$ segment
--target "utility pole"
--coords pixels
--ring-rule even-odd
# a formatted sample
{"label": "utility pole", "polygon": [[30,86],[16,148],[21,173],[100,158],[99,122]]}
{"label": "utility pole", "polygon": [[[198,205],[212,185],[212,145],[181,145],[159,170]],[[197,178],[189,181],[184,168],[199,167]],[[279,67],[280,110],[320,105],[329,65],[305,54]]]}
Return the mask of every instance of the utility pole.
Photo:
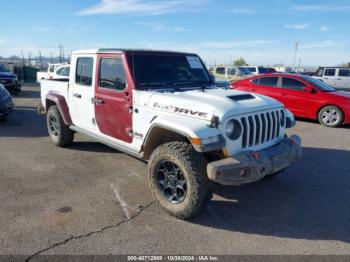
{"label": "utility pole", "polygon": [[59,44],[59,63],[62,63],[62,51],[61,44]]}
{"label": "utility pole", "polygon": [[299,58],[299,64],[298,67],[300,73],[301,71],[301,62],[302,60],[300,56]]}
{"label": "utility pole", "polygon": [[293,67],[293,71],[295,71],[296,61],[297,53],[299,45],[299,41],[296,41],[294,49],[295,49],[294,52]]}
{"label": "utility pole", "polygon": [[62,44],[62,60],[64,61],[62,61],[64,64],[65,60],[64,48]]}
{"label": "utility pole", "polygon": [[28,57],[29,67],[31,64],[31,53],[29,50]]}
{"label": "utility pole", "polygon": [[22,62],[23,66],[25,66],[25,60],[23,50],[21,50]]}
{"label": "utility pole", "polygon": [[42,59],[41,51],[39,51],[40,67],[41,70],[43,66]]}

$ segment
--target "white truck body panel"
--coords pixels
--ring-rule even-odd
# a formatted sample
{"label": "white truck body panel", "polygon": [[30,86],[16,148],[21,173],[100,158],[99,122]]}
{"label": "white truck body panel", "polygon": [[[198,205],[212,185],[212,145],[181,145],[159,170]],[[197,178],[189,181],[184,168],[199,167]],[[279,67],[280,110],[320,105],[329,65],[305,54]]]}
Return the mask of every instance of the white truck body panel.
{"label": "white truck body panel", "polygon": [[[137,154],[141,152],[143,143],[151,130],[154,126],[159,126],[184,135],[190,139],[195,138],[203,139],[214,136],[224,136],[227,153],[232,156],[246,150],[258,150],[267,148],[281,141],[285,134],[285,128],[281,126],[279,135],[268,141],[261,142],[263,134],[258,134],[257,125],[262,122],[261,115],[273,111],[277,112],[286,111],[281,103],[271,98],[261,95],[244,93],[240,91],[217,88],[209,89],[183,90],[176,92],[168,90],[133,90],[132,139],[130,144],[102,133],[95,121],[95,106],[94,102],[95,84],[88,86],[77,84],[75,80],[77,59],[89,57],[93,59],[93,76],[92,83],[95,83],[97,54],[93,50],[89,52],[73,52],[69,83],[51,80],[43,80],[41,84],[41,93],[42,105],[46,104],[45,98],[50,91],[63,95],[67,103],[74,128],[86,131],[132,153]],[[259,138],[261,143],[248,144],[242,149],[243,137],[234,141],[227,138],[225,131],[225,126],[229,119],[235,119],[242,123],[244,117],[248,120],[250,116],[255,122],[248,125],[249,135]],[[210,128],[209,124],[214,116],[220,119],[219,128]],[[236,100],[235,96],[250,95],[249,99]],[[78,93],[82,97],[75,97]]]}

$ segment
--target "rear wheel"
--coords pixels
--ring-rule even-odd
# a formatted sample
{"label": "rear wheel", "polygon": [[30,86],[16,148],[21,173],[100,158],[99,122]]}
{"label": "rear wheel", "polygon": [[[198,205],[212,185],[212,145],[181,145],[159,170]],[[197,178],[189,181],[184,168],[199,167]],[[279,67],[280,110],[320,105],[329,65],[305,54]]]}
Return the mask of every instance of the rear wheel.
{"label": "rear wheel", "polygon": [[334,106],[326,106],[320,110],[318,117],[319,122],[323,125],[329,127],[336,127],[340,126],[343,122],[343,114],[341,110],[338,107]]}
{"label": "rear wheel", "polygon": [[53,143],[58,146],[62,147],[66,146],[71,145],[74,139],[74,132],[66,125],[65,124],[59,111],[57,106],[56,105],[49,107],[47,114],[47,124],[48,132]]}
{"label": "rear wheel", "polygon": [[185,142],[169,142],[158,147],[152,154],[148,163],[149,175],[149,181],[152,192],[160,205],[164,209],[169,213],[181,219],[188,219],[194,217],[201,209],[207,198],[209,191],[209,181],[206,175],[206,162],[203,156],[194,150],[192,146]]}

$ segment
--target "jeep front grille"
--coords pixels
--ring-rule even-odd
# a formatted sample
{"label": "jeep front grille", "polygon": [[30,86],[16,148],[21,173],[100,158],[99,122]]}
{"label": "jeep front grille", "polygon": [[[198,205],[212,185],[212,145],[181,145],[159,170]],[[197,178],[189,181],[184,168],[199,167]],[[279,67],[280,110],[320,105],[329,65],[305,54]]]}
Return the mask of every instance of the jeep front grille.
{"label": "jeep front grille", "polygon": [[281,126],[280,116],[282,118],[284,114],[279,110],[275,110],[273,111],[263,112],[247,116],[241,118],[242,128],[243,128],[242,141],[242,149],[245,149],[272,141],[276,139],[280,136]]}

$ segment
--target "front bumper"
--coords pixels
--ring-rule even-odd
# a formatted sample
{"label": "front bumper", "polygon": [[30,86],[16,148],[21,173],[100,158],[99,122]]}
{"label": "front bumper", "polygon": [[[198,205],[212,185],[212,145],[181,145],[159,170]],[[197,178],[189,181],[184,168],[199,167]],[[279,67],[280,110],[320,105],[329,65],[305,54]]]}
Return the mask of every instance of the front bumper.
{"label": "front bumper", "polygon": [[11,93],[16,92],[20,92],[21,90],[21,84],[17,83],[19,82],[15,82],[13,83],[7,84],[3,84],[6,89]]}
{"label": "front bumper", "polygon": [[234,157],[227,158],[209,163],[207,166],[207,172],[209,179],[223,185],[240,185],[257,181],[268,175],[275,173],[290,165],[290,163],[301,158],[302,153],[301,144],[301,137],[293,135],[290,138],[286,137],[278,144],[272,147],[256,152],[248,151]]}
{"label": "front bumper", "polygon": [[11,99],[9,99],[5,101],[0,101],[0,118],[5,118],[10,115],[13,111],[13,107],[14,107],[13,103]]}

